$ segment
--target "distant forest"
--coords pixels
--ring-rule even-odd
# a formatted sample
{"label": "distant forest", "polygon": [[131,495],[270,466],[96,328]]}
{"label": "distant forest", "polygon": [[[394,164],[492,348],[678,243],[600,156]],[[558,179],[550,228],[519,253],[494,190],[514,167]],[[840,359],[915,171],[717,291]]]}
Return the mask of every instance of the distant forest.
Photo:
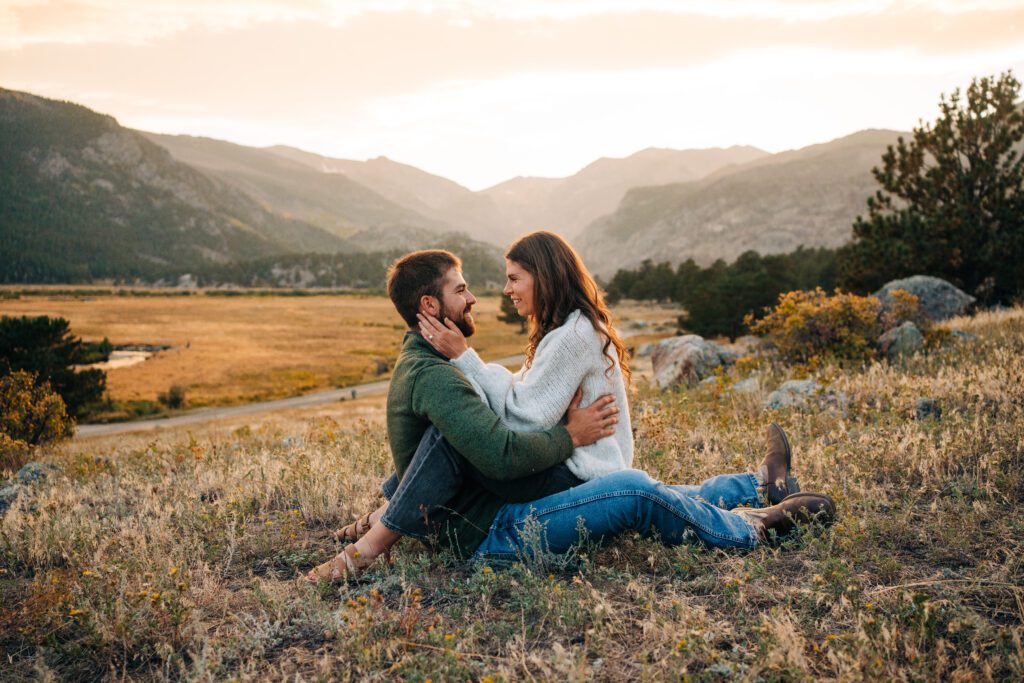
{"label": "distant forest", "polygon": [[746,251],[730,265],[720,259],[704,269],[690,259],[673,268],[669,262],[657,263],[647,259],[635,270],[619,270],[606,287],[608,300],[613,303],[623,298],[670,301],[681,304],[688,312],[679,319],[681,329],[703,335],[725,335],[734,338],[745,332],[744,318],[748,314],[759,315],[764,308],[774,305],[781,293],[818,287],[829,290],[836,286],[838,275],[837,250],[822,248],[805,249],[801,247],[792,253],[761,256],[757,251]]}
{"label": "distant forest", "polygon": [[[203,287],[214,287],[226,285],[279,288],[382,289],[385,285],[387,268],[395,260],[409,251],[407,248],[365,253],[299,254],[276,256],[229,264],[205,264],[190,271],[197,285]],[[453,245],[451,250],[463,260],[463,273],[469,285],[480,289],[504,283],[504,262],[495,256],[492,250],[468,240],[466,245]],[[175,279],[184,273],[176,273]]]}
{"label": "distant forest", "polygon": [[[0,282],[35,284],[45,283],[86,284],[98,279],[112,279],[115,285],[139,285],[176,286],[183,277],[188,283],[203,287],[320,288],[341,289],[383,289],[389,264],[409,250],[393,249],[366,253],[302,254],[286,254],[228,263],[198,263],[193,268],[170,267],[159,264],[140,265],[139,261],[119,263],[104,262],[90,266],[80,263],[74,265],[70,255],[38,253],[29,258],[0,261]],[[471,285],[481,289],[504,282],[504,262],[491,250],[467,239],[467,245],[453,245],[453,250],[462,258],[465,277]]]}

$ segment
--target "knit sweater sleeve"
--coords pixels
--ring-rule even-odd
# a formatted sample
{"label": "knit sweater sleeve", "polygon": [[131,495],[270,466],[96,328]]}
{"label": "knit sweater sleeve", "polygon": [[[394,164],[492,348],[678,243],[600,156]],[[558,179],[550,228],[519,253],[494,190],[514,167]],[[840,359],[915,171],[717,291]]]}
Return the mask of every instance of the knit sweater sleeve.
{"label": "knit sweater sleeve", "polygon": [[416,379],[412,394],[413,409],[417,414],[425,416],[444,436],[456,451],[464,457],[484,476],[497,480],[513,480],[543,470],[562,462],[571,455],[573,449],[571,437],[563,425],[554,425],[545,431],[515,432],[504,425],[495,413],[482,402],[471,385],[459,371],[444,363],[423,370]]}
{"label": "knit sweater sleeve", "polygon": [[559,423],[566,412],[575,393],[588,373],[602,366],[604,356],[601,340],[588,319],[574,313],[572,318],[544,338],[537,350],[530,368],[514,374],[500,365],[484,363],[473,349],[469,349],[452,362],[484,390],[489,404],[505,423],[515,428],[532,429],[545,429]]}

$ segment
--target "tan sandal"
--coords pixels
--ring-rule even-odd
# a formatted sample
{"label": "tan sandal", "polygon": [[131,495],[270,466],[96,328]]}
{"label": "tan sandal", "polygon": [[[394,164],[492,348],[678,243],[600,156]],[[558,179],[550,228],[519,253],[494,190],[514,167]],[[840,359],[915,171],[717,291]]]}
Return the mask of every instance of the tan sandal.
{"label": "tan sandal", "polygon": [[344,547],[341,553],[311,570],[304,577],[307,582],[316,584],[323,580],[333,583],[342,583],[360,578],[368,569],[374,565],[378,558],[383,558],[386,565],[391,563],[391,550],[387,549],[374,558],[368,558],[360,553],[353,543]]}
{"label": "tan sandal", "polygon": [[368,532],[372,526],[370,519],[372,513],[367,513],[360,517],[355,521],[333,532],[333,537],[336,541],[352,543],[356,541]]}

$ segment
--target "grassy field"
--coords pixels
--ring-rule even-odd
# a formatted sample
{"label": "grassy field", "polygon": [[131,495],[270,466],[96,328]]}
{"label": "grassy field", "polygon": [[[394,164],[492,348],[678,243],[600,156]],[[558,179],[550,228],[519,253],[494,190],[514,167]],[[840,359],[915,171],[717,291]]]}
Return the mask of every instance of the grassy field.
{"label": "grassy field", "polygon": [[[761,456],[761,433],[768,419],[778,420],[790,434],[803,487],[833,494],[841,509],[835,527],[750,552],[712,552],[696,547],[667,548],[631,537],[603,549],[583,548],[570,562],[544,556],[505,568],[461,564],[405,541],[393,562],[357,584],[321,590],[295,584],[292,577],[339,550],[328,532],[376,503],[375,486],[389,471],[390,457],[379,421],[379,404],[366,403],[364,421],[341,412],[359,402],[306,414],[269,416],[259,423],[220,425],[204,432],[68,443],[41,455],[64,470],[52,483],[33,490],[0,520],[0,645],[7,655],[4,679],[346,680],[351,679],[468,680],[1022,680],[1024,673],[1024,421],[1024,309],[952,321],[951,326],[979,335],[894,365],[819,370],[819,379],[848,395],[847,408],[763,413],[760,395],[732,395],[726,389],[738,376],[725,374],[717,386],[661,394],[639,386],[632,404],[639,467],[669,482],[692,482],[716,473],[752,468]],[[915,400],[923,395],[940,401],[942,419],[913,420]],[[759,366],[766,390],[794,374],[793,369],[767,362]]]}
{"label": "grassy field", "polygon": [[[350,295],[320,296],[134,296],[89,295],[47,294],[46,288],[35,290],[41,294],[13,299],[0,299],[0,315],[56,315],[69,320],[73,333],[91,342],[107,337],[115,345],[140,344],[171,346],[140,364],[108,371],[108,394],[120,406],[134,405],[144,412],[160,411],[157,396],[175,384],[185,388],[188,406],[228,405],[275,399],[310,391],[373,381],[387,375],[400,347],[404,326],[387,297]],[[475,311],[478,329],[473,345],[486,358],[499,358],[521,353],[526,342],[518,327],[497,321],[500,297],[481,297]],[[633,304],[615,311],[621,320],[674,321],[679,310]],[[125,417],[123,408],[107,417]]]}

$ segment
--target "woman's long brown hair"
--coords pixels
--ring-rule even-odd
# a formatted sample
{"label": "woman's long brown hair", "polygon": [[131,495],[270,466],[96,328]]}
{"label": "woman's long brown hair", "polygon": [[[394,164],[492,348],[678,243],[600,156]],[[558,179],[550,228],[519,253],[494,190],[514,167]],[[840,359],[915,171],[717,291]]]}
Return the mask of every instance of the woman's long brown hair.
{"label": "woman's long brown hair", "polygon": [[[614,346],[626,383],[631,379],[627,349],[611,324],[611,315],[595,281],[574,249],[562,237],[547,231],[537,231],[519,238],[507,251],[506,258],[517,263],[534,277],[534,314],[529,317],[529,337],[526,355],[526,368],[531,366],[538,345],[548,333],[564,324],[570,313],[578,309],[606,340],[602,351],[608,356],[609,347]],[[609,373],[615,364],[609,356]]]}

